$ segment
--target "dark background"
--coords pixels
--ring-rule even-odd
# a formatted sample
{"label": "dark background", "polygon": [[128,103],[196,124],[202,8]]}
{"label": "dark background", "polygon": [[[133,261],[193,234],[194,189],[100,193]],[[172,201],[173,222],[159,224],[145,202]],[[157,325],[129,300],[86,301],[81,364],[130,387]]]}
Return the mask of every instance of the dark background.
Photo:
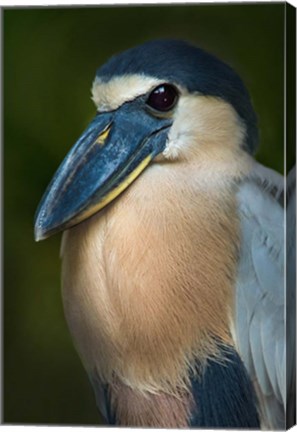
{"label": "dark background", "polygon": [[35,210],[45,188],[63,157],[95,113],[95,109],[90,99],[90,89],[96,68],[114,53],[153,38],[170,37],[187,39],[217,55],[236,69],[250,90],[259,119],[261,134],[261,146],[257,156],[259,161],[281,172],[283,168],[283,116],[284,4],[265,4],[220,5],[74,8],[7,9],[3,11],[4,99],[4,288],[3,298],[4,318],[4,421],[9,423],[94,424],[100,422],[91,388],[71,341],[64,318],[60,295],[59,235],[37,244],[33,241],[33,220]]}

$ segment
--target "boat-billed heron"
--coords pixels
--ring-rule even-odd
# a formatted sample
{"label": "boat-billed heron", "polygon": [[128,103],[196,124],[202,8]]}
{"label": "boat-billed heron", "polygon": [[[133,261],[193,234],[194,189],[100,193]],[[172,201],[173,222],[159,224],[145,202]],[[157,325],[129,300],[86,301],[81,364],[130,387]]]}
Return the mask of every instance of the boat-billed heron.
{"label": "boat-billed heron", "polygon": [[92,96],[97,108],[96,116],[65,158],[45,193],[36,215],[35,236],[38,241],[63,230],[62,248],[62,293],[66,318],[76,346],[94,388],[98,407],[107,424],[157,427],[282,428],[285,424],[286,407],[294,366],[290,363],[286,373],[284,294],[284,236],[283,177],[253,159],[258,141],[257,119],[248,93],[242,81],[233,69],[212,55],[183,41],[159,40],[149,42],[116,55],[98,69],[92,88]]}

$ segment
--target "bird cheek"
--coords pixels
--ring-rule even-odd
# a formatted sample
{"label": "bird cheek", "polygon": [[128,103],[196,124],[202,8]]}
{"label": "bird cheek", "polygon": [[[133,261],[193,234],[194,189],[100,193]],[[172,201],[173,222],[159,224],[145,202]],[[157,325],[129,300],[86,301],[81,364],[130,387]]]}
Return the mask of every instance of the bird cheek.
{"label": "bird cheek", "polygon": [[234,109],[227,103],[220,98],[198,95],[186,95],[181,98],[174,116],[174,121],[169,133],[165,149],[163,152],[163,157],[168,160],[183,160],[200,164],[213,159],[218,161],[223,160],[230,160],[242,148],[245,137],[245,128]]}
{"label": "bird cheek", "polygon": [[163,155],[165,159],[173,161],[176,160],[186,160],[190,161],[192,158],[192,152],[194,151],[201,134],[198,120],[199,116],[199,104],[200,96],[185,95],[181,96],[176,110],[173,117],[173,124],[168,135],[166,146]]}
{"label": "bird cheek", "polygon": [[179,159],[182,155],[182,150],[181,139],[169,139],[166,145],[166,147],[162,154],[162,155],[165,160],[175,160]]}

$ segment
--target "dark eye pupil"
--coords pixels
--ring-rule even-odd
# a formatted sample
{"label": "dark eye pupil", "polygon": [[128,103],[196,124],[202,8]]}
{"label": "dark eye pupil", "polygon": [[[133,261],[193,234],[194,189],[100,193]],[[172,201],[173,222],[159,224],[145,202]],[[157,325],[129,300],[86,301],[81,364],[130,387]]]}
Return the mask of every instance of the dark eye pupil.
{"label": "dark eye pupil", "polygon": [[177,91],[175,87],[171,85],[167,84],[162,84],[153,90],[149,96],[147,102],[147,104],[156,110],[161,111],[168,111],[173,108],[177,101]]}

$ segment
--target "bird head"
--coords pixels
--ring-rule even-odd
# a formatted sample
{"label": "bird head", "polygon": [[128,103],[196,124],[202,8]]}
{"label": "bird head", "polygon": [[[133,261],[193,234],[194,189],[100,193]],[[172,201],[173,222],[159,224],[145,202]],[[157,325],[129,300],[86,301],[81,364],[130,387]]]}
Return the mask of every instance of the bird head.
{"label": "bird head", "polygon": [[256,116],[247,91],[242,81],[233,69],[212,55],[186,42],[174,40],[160,40],[145,43],[114,56],[97,71],[92,89],[93,99],[98,110],[95,117],[69,152],[55,174],[44,195],[37,211],[35,225],[35,239],[41,240],[59,231],[70,228],[96,213],[116,198],[152,163],[178,163],[199,160],[203,152],[209,152],[220,159],[223,151],[230,156],[239,151],[253,154],[256,148],[258,136]]}

